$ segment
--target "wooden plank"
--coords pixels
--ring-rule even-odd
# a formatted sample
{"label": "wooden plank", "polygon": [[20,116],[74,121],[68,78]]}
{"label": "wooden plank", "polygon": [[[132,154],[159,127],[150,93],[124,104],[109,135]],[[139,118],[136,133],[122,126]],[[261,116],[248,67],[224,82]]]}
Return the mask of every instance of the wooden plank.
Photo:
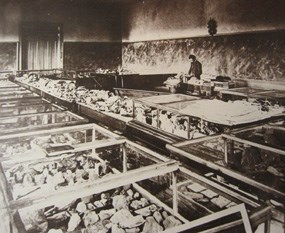
{"label": "wooden plank", "polygon": [[252,98],[260,98],[265,97],[266,99],[266,95],[273,93],[278,93],[281,91],[275,90],[261,90],[261,91],[253,93],[249,93],[249,94],[248,96]]}
{"label": "wooden plank", "polygon": [[186,140],[173,144],[172,145],[176,147],[181,147],[186,146],[190,144],[194,144],[206,141],[215,140],[219,138],[220,137],[220,133],[219,135],[214,135],[202,137],[196,139]]}
{"label": "wooden plank", "polygon": [[13,214],[12,212],[12,219],[11,224],[13,229],[11,233],[28,233],[25,228],[25,225],[23,223],[19,213],[16,211],[15,210]]}
{"label": "wooden plank", "polygon": [[265,80],[254,80],[248,79],[247,82],[249,87],[263,89],[279,90],[284,91],[285,89],[284,81],[271,81],[269,82]]}
{"label": "wooden plank", "polygon": [[137,89],[119,88],[113,88],[116,94],[122,97],[122,96],[126,96],[134,98],[139,98],[151,96],[162,95],[170,94],[171,93],[163,92],[154,91],[144,90]]}
{"label": "wooden plank", "polygon": [[0,209],[8,209],[9,205],[9,201],[12,200],[12,195],[11,191],[7,188],[8,186],[8,184],[6,180],[4,171],[1,163],[0,166]]}
{"label": "wooden plank", "polygon": [[127,156],[126,147],[124,144],[122,145],[121,146],[123,157],[123,172],[127,172]]}
{"label": "wooden plank", "polygon": [[15,72],[20,73],[25,72],[29,73],[32,72],[36,73],[34,72],[40,72],[38,73],[42,72],[46,72],[50,71],[54,73],[58,71],[61,72],[64,70],[60,68],[53,68],[51,69],[26,69],[18,70]]}
{"label": "wooden plank", "polygon": [[5,103],[3,102],[0,103],[0,105],[8,107],[12,104],[16,106],[24,106],[36,103],[50,103],[50,102],[44,99],[37,97],[38,98],[30,99],[18,99],[6,101]]}
{"label": "wooden plank", "polygon": [[[32,131],[24,132],[23,134],[23,132],[11,135],[0,136],[0,141],[3,140],[7,140],[15,138],[25,137],[32,136],[38,136],[40,135],[60,133],[68,131],[74,131],[78,130],[79,131],[91,129],[94,127],[98,128],[99,131],[102,131],[100,130],[107,132],[105,129],[93,123],[89,123],[87,124],[79,125],[69,126],[61,128],[46,129],[41,131],[31,132]],[[111,135],[114,133],[110,132],[110,136]]]}
{"label": "wooden plank", "polygon": [[117,131],[123,132],[125,131],[127,126],[127,122],[131,120],[133,118],[127,117],[123,117],[117,114],[113,114],[105,112],[101,112],[91,108],[86,105],[80,104],[78,104],[78,110],[80,115],[84,115],[89,117],[96,121],[109,127],[112,129],[119,130]]}
{"label": "wooden plank", "polygon": [[182,102],[191,101],[201,100],[201,98],[199,97],[191,96],[183,94],[170,94],[170,95],[166,93],[167,94],[156,96],[147,97],[143,98],[141,98],[137,101],[148,103],[162,104],[160,105],[166,104],[170,104]]}
{"label": "wooden plank", "polygon": [[60,98],[49,93],[42,91],[40,91],[40,93],[41,97],[49,100],[50,101],[59,105],[61,105],[71,110],[72,109],[75,107],[73,106],[77,104],[75,103],[74,103],[65,99]]}
{"label": "wooden plank", "polygon": [[[47,112],[33,113],[25,114],[25,117],[43,116],[47,115],[56,114],[60,115],[68,113],[66,114],[70,115],[74,115],[70,113],[72,112],[70,112],[66,110],[63,111],[61,111]],[[0,119],[4,120],[9,119],[21,118],[24,116],[20,115],[17,115],[19,116],[9,116],[3,117]],[[76,118],[83,118],[81,117],[76,115],[75,119]]]}
{"label": "wooden plank", "polygon": [[174,160],[167,162],[148,166],[129,171],[125,173],[111,175],[94,181],[90,183],[67,187],[63,190],[59,190],[53,193],[48,193],[44,194],[37,198],[25,198],[18,200],[9,202],[9,209],[14,210],[32,205],[36,208],[42,208],[60,202],[59,197],[60,195],[66,199],[64,200],[73,200],[83,196],[87,196],[103,192],[108,190],[126,185],[132,183],[138,182],[143,180],[173,172],[179,170],[179,163]]}
{"label": "wooden plank", "polygon": [[[15,93],[17,92],[12,93],[10,92],[11,93],[6,93],[6,95],[0,95],[0,99],[2,100],[3,99],[5,100],[17,98],[17,99],[24,98],[36,97],[40,97],[40,96],[28,90],[23,90],[25,91],[18,91],[20,92],[24,92],[22,93]],[[1,91],[3,92],[0,92],[1,93],[5,93],[5,91]],[[6,91],[8,92],[10,91]]]}
{"label": "wooden plank", "polygon": [[28,107],[33,107],[33,108],[45,106],[43,107],[52,107],[56,108],[60,110],[65,110],[65,109],[55,104],[49,103],[42,103],[44,104],[38,103],[31,103],[31,105],[25,106],[12,106],[6,107],[2,109],[0,109],[0,113],[1,112],[4,110],[8,112],[9,110],[13,111],[12,110],[24,109]]}
{"label": "wooden plank", "polygon": [[285,157],[285,151],[283,150],[282,150],[268,146],[267,146],[257,143],[247,140],[239,138],[238,137],[225,134],[222,134],[221,136],[226,139],[232,140],[237,142],[249,145],[262,149],[276,153],[280,155],[284,155]]}
{"label": "wooden plank", "polygon": [[24,98],[20,97],[22,98],[17,97],[13,97],[5,99],[0,99],[0,103],[3,102],[8,102],[12,101],[23,100],[23,99],[29,101],[39,99],[42,97],[38,96],[31,96],[29,97],[22,97]]}
{"label": "wooden plank", "polygon": [[32,94],[32,92],[28,90],[11,90],[13,91],[7,90],[1,90],[0,92],[0,96],[12,96],[19,95],[28,94]]}
{"label": "wooden plank", "polygon": [[[208,233],[219,232],[225,229],[228,229],[236,227],[242,224],[243,224],[242,220],[238,220],[225,224],[220,225],[216,227],[212,228],[207,231],[203,231],[203,233],[207,233],[208,231]],[[258,225],[254,226],[257,222],[263,223],[264,222],[258,221],[253,221],[251,217],[250,220],[252,223],[252,228],[253,228],[260,224],[256,224]],[[270,233],[269,231],[268,233]]]}
{"label": "wooden plank", "polygon": [[[223,94],[233,95],[240,96],[248,97],[249,94],[263,92],[268,90],[257,88],[245,87],[238,87],[240,88],[235,88],[223,90],[220,90],[220,93]],[[271,91],[270,89],[269,91]]]}
{"label": "wooden plank", "polygon": [[[242,221],[245,227],[245,232],[248,233],[252,233],[252,231],[247,214],[246,213],[245,215],[246,211],[244,204],[240,204],[231,208],[217,212],[207,216],[194,220],[189,223],[184,224],[173,228],[167,229],[162,232],[166,233],[179,232],[189,230],[195,228],[195,227],[200,226],[215,220],[225,217],[238,212],[242,213]],[[228,225],[227,225],[222,228],[224,229],[218,229],[220,230],[224,230],[228,229]],[[202,231],[205,232],[217,232],[219,231],[214,231],[210,229],[208,230],[210,231]]]}
{"label": "wooden plank", "polygon": [[251,225],[249,220],[247,211],[244,204],[243,203],[241,207],[240,205],[240,210],[242,217],[243,222],[246,233],[252,233],[252,230]]}
{"label": "wooden plank", "polygon": [[[264,233],[270,233],[271,231],[271,220],[267,220],[264,225]],[[284,228],[284,223],[283,226]]]}
{"label": "wooden plank", "polygon": [[186,139],[175,135],[161,130],[157,128],[150,125],[145,124],[140,122],[136,120],[134,120],[128,123],[128,129],[131,131],[135,130],[136,132],[137,130],[138,137],[139,137],[141,133],[146,133],[144,134],[149,135],[150,138],[156,140],[156,139],[166,142],[164,143],[172,144],[177,142],[178,141],[183,141]]}
{"label": "wooden plank", "polygon": [[[173,113],[178,114],[182,116],[188,116],[179,112],[181,111],[177,110],[179,109],[172,108],[167,106],[154,103],[142,101],[139,99],[137,99],[133,101],[136,103],[134,104],[138,103],[142,105],[148,106],[149,108],[149,106],[155,108],[157,108],[159,110],[163,110]],[[170,103],[174,103],[176,102],[172,102]],[[135,107],[136,109],[136,104]],[[178,101],[177,103],[179,103]]]}
{"label": "wooden plank", "polygon": [[12,115],[12,117],[10,113],[9,115],[7,114],[6,114],[2,116],[1,117],[1,112],[0,115],[0,119],[6,118],[5,119],[9,118],[18,117],[25,117],[29,116],[28,117],[32,115],[30,114],[35,114],[35,115],[43,113],[48,114],[46,113],[51,114],[55,114],[57,113],[66,111],[67,110],[54,109],[56,110],[48,111],[39,112],[31,113],[26,113],[22,114],[20,113],[16,115]]}
{"label": "wooden plank", "polygon": [[44,125],[32,126],[27,126],[18,128],[14,128],[2,130],[2,134],[12,134],[21,131],[29,132],[30,131],[42,130],[50,128],[64,127],[74,125],[82,124],[87,122],[87,120],[85,119],[77,119],[77,120],[61,123],[56,123]]}
{"label": "wooden plank", "polygon": [[0,217],[1,221],[0,228],[0,232],[5,233],[13,232],[12,231],[11,226],[10,222],[11,224],[11,219],[10,214],[8,209],[4,208],[0,208]]}
{"label": "wooden plank", "polygon": [[9,91],[7,90],[12,91],[27,90],[26,88],[19,86],[8,86],[4,88],[3,87],[2,89],[0,85],[0,90],[1,92],[4,91]]}
{"label": "wooden plank", "polygon": [[172,183],[173,199],[173,211],[175,214],[176,216],[178,213],[178,198],[177,183],[177,176],[175,172],[172,172]]}
{"label": "wooden plank", "polygon": [[228,163],[228,147],[227,140],[224,140],[224,160],[227,165]]}
{"label": "wooden plank", "polygon": [[[13,83],[10,81],[6,82],[5,84],[1,83],[3,84],[0,84],[0,90],[3,90],[7,88],[18,88],[21,86],[16,84],[14,83]],[[4,78],[5,79],[2,78],[0,78],[0,80],[5,80],[8,81]]]}
{"label": "wooden plank", "polygon": [[264,126],[267,127],[271,129],[283,131],[285,131],[285,126],[272,125],[268,124]]}
{"label": "wooden plank", "polygon": [[[80,103],[79,105],[78,103],[78,107],[80,111],[81,112],[85,115],[87,115],[92,118],[95,118],[96,120],[96,116],[100,117],[102,116],[108,118],[108,117],[115,121],[117,120],[121,121],[125,124],[134,118],[126,116],[123,116],[119,114],[114,113],[105,111],[101,111],[96,109],[89,105]],[[97,119],[102,121],[105,119],[101,119],[99,118]]]}
{"label": "wooden plank", "polygon": [[93,122],[93,127],[98,131],[101,133],[106,134],[104,135],[108,135],[108,137],[117,138],[119,137],[120,139],[122,136],[111,131],[110,130],[98,125],[94,123]]}

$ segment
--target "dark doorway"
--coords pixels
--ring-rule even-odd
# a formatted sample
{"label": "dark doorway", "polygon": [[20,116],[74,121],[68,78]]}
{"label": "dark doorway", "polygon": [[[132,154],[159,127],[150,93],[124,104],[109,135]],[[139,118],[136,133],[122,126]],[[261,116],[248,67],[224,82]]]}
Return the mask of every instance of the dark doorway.
{"label": "dark doorway", "polygon": [[52,23],[37,23],[30,22],[26,23],[22,23],[21,30],[22,61],[22,70],[39,70],[50,69],[63,68],[63,64],[62,60],[63,54],[63,36],[62,27],[60,24]]}

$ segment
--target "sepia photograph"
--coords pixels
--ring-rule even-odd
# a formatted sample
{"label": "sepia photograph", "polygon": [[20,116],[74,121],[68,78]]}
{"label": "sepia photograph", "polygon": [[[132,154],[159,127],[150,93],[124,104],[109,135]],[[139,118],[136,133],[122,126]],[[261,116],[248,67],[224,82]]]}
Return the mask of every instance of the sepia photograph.
{"label": "sepia photograph", "polygon": [[198,233],[285,233],[285,0],[0,0],[0,233]]}

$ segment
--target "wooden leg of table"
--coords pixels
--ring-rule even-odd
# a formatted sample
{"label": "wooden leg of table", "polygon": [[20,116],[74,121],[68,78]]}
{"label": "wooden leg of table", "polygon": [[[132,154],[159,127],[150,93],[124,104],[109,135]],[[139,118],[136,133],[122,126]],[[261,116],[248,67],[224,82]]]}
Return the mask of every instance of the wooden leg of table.
{"label": "wooden leg of table", "polygon": [[224,159],[226,164],[228,164],[228,143],[226,138],[224,138]]}
{"label": "wooden leg of table", "polygon": [[172,172],[172,182],[173,198],[173,210],[174,214],[178,214],[178,200],[177,185],[177,177],[176,172]]}
{"label": "wooden leg of table", "polygon": [[124,144],[122,146],[123,160],[123,172],[127,172],[127,157],[126,148]]}
{"label": "wooden leg of table", "polygon": [[[92,134],[92,142],[94,143],[96,139],[96,130],[94,126],[93,125]],[[96,151],[94,147],[92,150],[93,155],[94,154],[95,154]],[[87,141],[86,136],[86,132],[85,135],[85,144]]]}
{"label": "wooden leg of table", "polygon": [[270,230],[271,218],[267,219],[269,220],[266,220],[264,228],[264,233],[270,233]]}

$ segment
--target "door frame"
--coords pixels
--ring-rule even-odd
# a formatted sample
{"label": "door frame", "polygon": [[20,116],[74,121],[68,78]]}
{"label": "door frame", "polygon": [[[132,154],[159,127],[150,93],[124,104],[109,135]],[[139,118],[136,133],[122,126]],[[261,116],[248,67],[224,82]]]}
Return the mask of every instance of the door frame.
{"label": "door frame", "polygon": [[59,67],[53,69],[63,69],[63,54],[64,50],[63,31],[63,24],[61,23],[47,22],[40,22],[26,21],[20,23],[19,32],[19,41],[17,45],[17,55],[16,53],[17,61],[17,69],[19,70],[23,70],[23,52],[24,30],[30,28],[35,28],[35,30],[39,28],[57,28],[58,42],[58,65]]}

